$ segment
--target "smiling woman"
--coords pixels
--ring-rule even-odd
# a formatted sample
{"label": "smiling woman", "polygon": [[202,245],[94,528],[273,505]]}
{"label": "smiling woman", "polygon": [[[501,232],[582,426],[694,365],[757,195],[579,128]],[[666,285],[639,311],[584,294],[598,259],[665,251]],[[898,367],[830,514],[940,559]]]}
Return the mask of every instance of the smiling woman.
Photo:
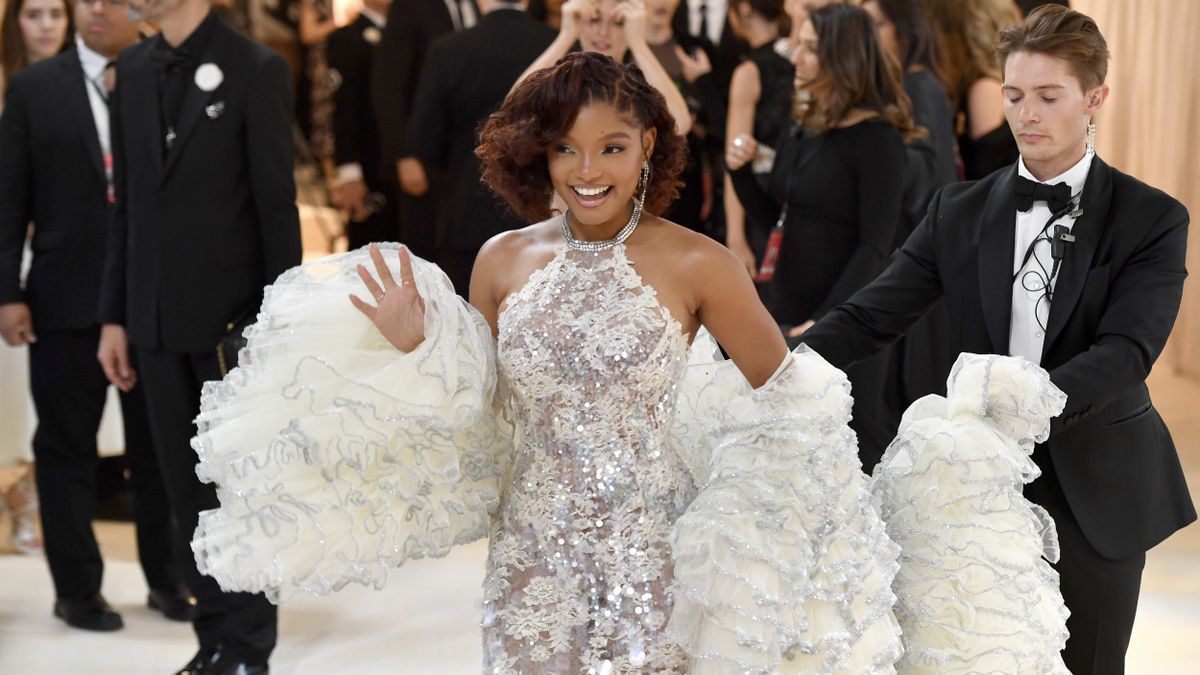
{"label": "smiling woman", "polygon": [[[541,70],[529,76],[529,85],[515,89],[506,105],[485,123],[477,153],[483,163],[483,179],[520,215],[532,223],[551,217],[550,202],[556,191],[565,198],[576,216],[591,225],[628,218],[643,163],[648,162],[650,178],[646,188],[644,209],[659,214],[676,198],[680,184],[677,178],[684,164],[686,147],[660,93],[647,85],[636,65],[625,65],[589,52],[567,57],[560,68]],[[616,188],[612,199],[606,190],[601,197],[566,189],[568,185],[587,189],[599,187],[591,179],[602,173],[612,178],[603,188]]]}

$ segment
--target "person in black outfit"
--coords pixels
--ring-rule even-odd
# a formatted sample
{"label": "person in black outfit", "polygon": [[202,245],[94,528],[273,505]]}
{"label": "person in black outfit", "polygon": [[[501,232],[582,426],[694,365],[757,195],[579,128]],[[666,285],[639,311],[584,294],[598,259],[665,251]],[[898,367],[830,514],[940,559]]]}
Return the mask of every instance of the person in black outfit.
{"label": "person in black outfit", "polygon": [[424,166],[437,167],[446,177],[437,210],[435,260],[451,279],[457,292],[466,296],[476,254],[483,243],[497,233],[527,225],[505,207],[480,181],[480,163],[475,154],[478,127],[498,108],[519,76],[553,42],[556,32],[526,15],[523,3],[501,3],[494,0],[484,0],[479,4],[484,15],[477,27],[439,39],[430,50],[420,77],[415,106],[407,127],[407,144]]}
{"label": "person in black outfit", "polygon": [[438,37],[474,27],[480,13],[475,0],[394,0],[389,10],[378,57],[379,66],[374,70],[373,83],[384,123],[380,128],[384,161],[395,168],[401,189],[398,208],[401,225],[401,240],[417,255],[430,260],[435,258],[434,247],[437,195],[429,191],[435,181],[406,144],[405,130],[416,103],[418,80],[429,49]]}
{"label": "person in black outfit", "polygon": [[[100,296],[101,341],[98,355],[110,381],[127,391],[139,377],[146,390],[152,431],[178,531],[177,559],[198,602],[194,624],[200,649],[182,673],[264,673],[276,639],[276,609],[264,596],[222,592],[214,580],[199,574],[189,547],[200,511],[218,507],[214,486],[199,482],[195,472],[197,456],[190,446],[203,383],[222,378],[216,346],[259,308],[264,286],[301,261],[300,235],[293,175],[290,74],[284,58],[233,31],[212,9],[209,0],[130,0],[130,10],[160,26],[162,33],[123,52],[118,60],[112,119],[116,199]],[[127,343],[135,346],[138,371],[129,366]]]}
{"label": "person in black outfit", "polygon": [[[906,146],[908,165],[903,217],[897,230],[896,248],[902,246],[926,212],[930,201],[938,189],[957,179],[955,134],[946,91],[938,79],[939,63],[936,57],[932,27],[925,13],[923,0],[868,0],[863,6],[875,23],[881,46],[900,61],[905,72],[904,87],[912,102],[914,122],[929,132],[926,137],[910,141]],[[894,436],[904,411],[916,400],[928,394],[946,394],[946,379],[935,374],[947,372],[958,355],[949,346],[952,329],[948,312],[942,303],[938,303],[890,349],[892,360],[884,394],[887,429]]]}
{"label": "person in black outfit", "polygon": [[[0,128],[0,265],[0,331],[9,345],[29,344],[31,386],[39,421],[33,443],[39,493],[43,495],[41,514],[46,554],[57,596],[53,613],[71,626],[93,630],[116,630],[123,626],[121,617],[109,607],[100,593],[104,565],[91,523],[96,511],[97,434],[109,384],[95,358],[100,332],[96,311],[106,232],[110,211],[108,92],[105,79],[107,62],[137,39],[137,27],[118,6],[80,2],[73,6],[79,31],[73,48],[21,71],[11,80]],[[135,496],[134,505],[139,558],[150,592],[149,605],[176,620],[190,620],[193,608],[180,586],[172,554],[172,530],[162,475],[152,445],[142,386],[120,394],[127,457]],[[33,262],[25,289],[20,282],[22,251],[30,221],[33,225]]]}
{"label": "person in black outfit", "polygon": [[[771,288],[772,314],[793,341],[832,308],[874,279],[891,253],[901,216],[906,164],[904,138],[916,135],[897,64],[882,55],[870,19],[859,7],[833,4],[813,11],[800,31],[800,43],[793,58],[798,78],[814,97],[798,137],[787,130],[776,145],[777,154],[767,190],[762,190],[749,165],[757,150],[757,141],[747,134],[731,141],[727,158],[733,183],[750,218],[767,222],[783,221],[782,244]],[[847,370],[856,398],[851,425],[858,435],[864,470],[870,472],[892,438],[880,415],[887,361],[882,355]]]}
{"label": "person in black outfit", "polygon": [[348,230],[349,248],[353,250],[372,242],[399,241],[400,235],[396,205],[397,195],[395,166],[383,160],[380,143],[380,120],[384,119],[376,105],[371,86],[371,79],[377,48],[381,41],[389,0],[366,0],[356,20],[332,33],[328,39],[325,50],[334,86],[333,98],[334,156],[342,206],[349,212],[350,220]]}
{"label": "person in black outfit", "polygon": [[[1166,342],[1179,310],[1186,273],[1188,213],[1177,200],[1105,164],[1090,148],[1088,128],[1106,99],[1107,45],[1092,19],[1064,7],[1045,6],[1000,34],[999,51],[1003,65],[1007,117],[1023,154],[1019,162],[980,181],[950,184],[935,197],[926,217],[880,277],[824,317],[802,337],[805,343],[839,368],[866,357],[901,334],[939,298],[944,299],[952,320],[952,345],[957,352],[1012,354],[1040,364],[1067,398],[1064,412],[1052,422],[1049,438],[1031,452],[1042,475],[1026,487],[1026,496],[1054,518],[1062,555],[1056,565],[1069,616],[1064,662],[1072,673],[1122,673],[1137,606],[1145,552],[1197,517],[1171,436],[1152,403],[1145,381]],[[1030,273],[1045,274],[1038,285],[1025,285]]]}
{"label": "person in black outfit", "polygon": [[727,19],[729,0],[682,0],[673,17],[674,34],[685,52],[691,55],[698,49],[704,52],[711,64],[718,91],[723,93],[728,92],[734,69],[738,66],[748,50],[746,43],[738,37]]}
{"label": "person in black outfit", "polygon": [[[792,126],[795,68],[781,50],[781,33],[785,19],[783,0],[735,0],[729,14],[730,20],[736,31],[751,47],[746,59],[734,72],[730,87],[726,138],[734,138],[749,132],[757,142],[757,155],[750,167],[762,187],[766,188],[774,161],[774,144]],[[736,192],[731,189],[724,196],[726,220],[726,244],[746,266],[749,273],[756,278],[774,221],[764,222],[750,218],[736,198]],[[758,289],[767,307],[771,306],[766,284],[759,284]]]}

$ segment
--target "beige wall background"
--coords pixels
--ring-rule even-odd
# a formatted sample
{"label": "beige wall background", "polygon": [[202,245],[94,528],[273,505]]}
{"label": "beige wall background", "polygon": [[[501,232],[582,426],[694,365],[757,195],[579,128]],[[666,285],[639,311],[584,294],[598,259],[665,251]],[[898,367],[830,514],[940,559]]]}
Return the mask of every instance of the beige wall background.
{"label": "beige wall background", "polygon": [[1188,257],[1189,278],[1177,324],[1158,365],[1200,380],[1200,234],[1196,229],[1200,211],[1200,63],[1200,0],[1072,0],[1071,7],[1094,18],[1107,39],[1112,56],[1108,79],[1112,94],[1097,122],[1097,153],[1113,166],[1172,195],[1186,205],[1192,218]]}

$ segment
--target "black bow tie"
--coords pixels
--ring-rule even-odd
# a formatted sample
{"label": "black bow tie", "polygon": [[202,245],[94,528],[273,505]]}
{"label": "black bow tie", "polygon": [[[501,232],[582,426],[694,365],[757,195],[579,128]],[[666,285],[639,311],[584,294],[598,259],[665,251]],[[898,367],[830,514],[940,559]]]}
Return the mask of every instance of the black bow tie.
{"label": "black bow tie", "polygon": [[152,63],[162,72],[169,73],[179,70],[186,70],[195,64],[195,58],[187,51],[183,49],[169,49],[152,49],[150,55]]}
{"label": "black bow tie", "polygon": [[1051,212],[1057,212],[1071,204],[1072,200],[1071,188],[1067,183],[1063,182],[1052,185],[1037,182],[1018,175],[1014,187],[1014,193],[1017,209],[1023,212],[1030,210],[1036,200],[1046,202]]}

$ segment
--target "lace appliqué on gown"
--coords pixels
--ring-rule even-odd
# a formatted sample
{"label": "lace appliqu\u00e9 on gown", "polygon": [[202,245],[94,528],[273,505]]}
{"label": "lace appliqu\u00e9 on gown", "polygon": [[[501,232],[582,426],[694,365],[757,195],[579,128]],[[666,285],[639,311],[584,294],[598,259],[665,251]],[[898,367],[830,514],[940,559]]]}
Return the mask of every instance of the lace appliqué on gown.
{"label": "lace appliqu\u00e9 on gown", "polygon": [[493,531],[484,589],[484,647],[488,673],[680,673],[686,669],[686,657],[664,633],[671,610],[672,564],[668,539],[672,526],[696,494],[691,474],[667,442],[675,406],[676,387],[685,366],[688,344],[678,324],[633,269],[622,245],[603,253],[561,251],[506,302],[499,319],[498,357],[502,375],[512,392],[523,432]]}

